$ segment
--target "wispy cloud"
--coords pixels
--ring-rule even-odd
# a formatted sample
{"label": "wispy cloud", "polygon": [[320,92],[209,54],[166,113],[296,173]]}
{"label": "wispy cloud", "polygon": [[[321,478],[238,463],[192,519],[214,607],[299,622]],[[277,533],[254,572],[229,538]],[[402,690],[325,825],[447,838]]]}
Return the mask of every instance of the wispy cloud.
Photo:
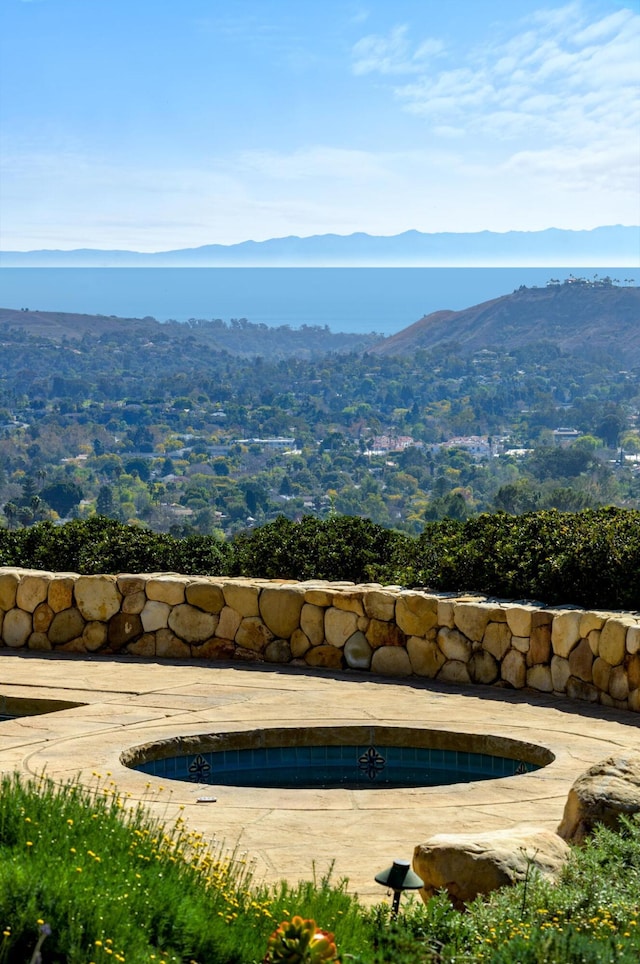
{"label": "wispy cloud", "polygon": [[576,146],[591,144],[594,139],[627,137],[637,131],[638,104],[636,84],[640,81],[640,15],[626,8],[599,19],[590,19],[581,3],[574,2],[558,8],[538,12],[518,24],[517,31],[494,42],[464,52],[464,67],[452,62],[442,47],[437,49],[431,39],[426,40],[428,54],[438,52],[442,57],[442,67],[427,55],[420,55],[421,41],[411,42],[407,26],[396,27],[388,37],[364,37],[353,49],[353,73],[360,74],[376,71],[382,75],[409,73],[416,75],[410,82],[393,86],[396,95],[404,109],[451,133],[457,129],[480,138],[495,137],[503,141],[540,138]]}
{"label": "wispy cloud", "polygon": [[397,25],[388,36],[370,34],[358,41],[353,48],[353,71],[357,76],[375,72],[387,75],[420,73],[425,70],[429,61],[443,51],[443,43],[435,38],[428,38],[413,44],[409,41],[407,25]]}

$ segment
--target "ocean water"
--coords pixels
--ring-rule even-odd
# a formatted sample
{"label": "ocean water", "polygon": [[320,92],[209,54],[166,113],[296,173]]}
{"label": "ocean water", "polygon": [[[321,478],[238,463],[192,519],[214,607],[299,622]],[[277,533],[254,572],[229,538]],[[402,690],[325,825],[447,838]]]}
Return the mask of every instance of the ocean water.
{"label": "ocean water", "polygon": [[607,276],[622,280],[634,275],[633,268],[527,267],[483,268],[0,268],[0,307],[136,317],[152,316],[159,320],[199,318],[246,318],[251,322],[273,326],[328,325],[333,331],[395,333],[435,310],[447,309],[459,310],[509,293],[520,286],[544,286],[550,278]]}

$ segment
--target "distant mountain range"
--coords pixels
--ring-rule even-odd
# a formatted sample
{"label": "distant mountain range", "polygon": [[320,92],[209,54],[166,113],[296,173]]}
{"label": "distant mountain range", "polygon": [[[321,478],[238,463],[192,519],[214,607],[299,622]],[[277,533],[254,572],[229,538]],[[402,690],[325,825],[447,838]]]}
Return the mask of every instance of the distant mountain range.
{"label": "distant mountain range", "polygon": [[640,287],[614,285],[607,280],[597,282],[575,279],[539,288],[521,288],[508,295],[459,311],[439,311],[432,313],[369,349],[371,353],[385,356],[413,354],[417,349],[429,349],[453,345],[463,354],[483,350],[511,351],[529,345],[547,342],[567,353],[601,352],[618,359],[624,368],[640,365]]}
{"label": "distant mountain range", "polygon": [[413,230],[389,237],[355,233],[348,236],[329,234],[301,238],[295,236],[227,245],[215,244],[192,248],[146,253],[124,250],[102,250],[96,249],[17,251],[0,252],[0,267],[323,267],[372,267],[537,266],[569,265],[576,266],[620,265],[637,266],[640,260],[640,228],[617,225],[577,231],[551,228],[546,230],[529,232],[424,233]]}

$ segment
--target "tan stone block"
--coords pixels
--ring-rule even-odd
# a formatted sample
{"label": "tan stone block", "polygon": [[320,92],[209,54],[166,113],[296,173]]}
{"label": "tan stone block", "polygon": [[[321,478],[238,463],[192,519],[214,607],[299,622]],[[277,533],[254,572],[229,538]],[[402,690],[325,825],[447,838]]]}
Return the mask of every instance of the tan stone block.
{"label": "tan stone block", "polygon": [[82,654],[86,654],[83,637],[79,636],[59,645],[55,645],[55,651],[60,652]]}
{"label": "tan stone block", "polygon": [[594,660],[592,671],[592,680],[598,689],[605,692],[609,692],[609,681],[612,668],[609,663],[599,657]]}
{"label": "tan stone block", "polygon": [[396,601],[395,614],[395,622],[405,635],[426,637],[428,632],[436,626],[438,621],[438,598],[423,593],[406,591],[399,594]]}
{"label": "tan stone block", "polygon": [[357,621],[357,629],[362,632],[366,633],[371,621],[368,616],[364,615],[359,617]]}
{"label": "tan stone block", "polygon": [[146,633],[137,640],[127,645],[126,650],[128,654],[144,657],[156,657],[156,637],[154,633]]}
{"label": "tan stone block", "polygon": [[626,666],[630,692],[631,691],[640,687],[640,655],[636,654],[628,659]]}
{"label": "tan stone block", "polygon": [[288,640],[282,639],[274,639],[266,645],[264,652],[265,661],[272,663],[287,664],[291,661],[291,649]]}
{"label": "tan stone block", "polygon": [[78,637],[81,637],[85,625],[85,621],[77,608],[71,608],[55,614],[48,631],[48,635],[51,642],[56,648],[63,645]]}
{"label": "tan stone block", "polygon": [[311,642],[305,633],[300,628],[292,634],[290,642],[291,653],[293,658],[299,658],[303,656],[311,646]]}
{"label": "tan stone block", "polygon": [[0,610],[9,611],[15,607],[16,601],[17,590],[20,580],[19,570],[13,569],[5,568],[0,570]]}
{"label": "tan stone block", "polygon": [[[147,603],[146,593],[140,591],[124,596],[121,605],[121,610],[123,613],[136,614],[140,614]],[[166,605],[164,604],[158,603],[158,605]]]}
{"label": "tan stone block", "polygon": [[216,629],[215,636],[223,639],[234,640],[242,619],[241,615],[231,608],[227,606],[221,612],[217,628]]}
{"label": "tan stone block", "polygon": [[382,646],[374,651],[371,662],[371,672],[378,675],[389,677],[403,677],[411,675],[412,670],[410,660],[406,650],[395,646]]}
{"label": "tan stone block", "polygon": [[503,659],[501,665],[501,675],[502,679],[509,683],[515,688],[523,688],[526,683],[526,663],[524,655],[515,650],[510,650]]}
{"label": "tan stone block", "polygon": [[590,648],[594,656],[598,656],[599,652],[600,630],[591,630],[589,633],[587,638],[589,643]]}
{"label": "tan stone block", "polygon": [[365,593],[363,597],[364,610],[368,617],[384,621],[394,621],[395,612],[396,594],[384,591],[373,590]]}
{"label": "tan stone block", "polygon": [[157,631],[156,636],[156,655],[161,658],[180,659],[189,659],[191,656],[191,649],[189,645],[181,640],[172,633],[170,629],[162,629]]}
{"label": "tan stone block", "polygon": [[417,675],[429,678],[435,678],[445,661],[445,657],[434,639],[412,636],[407,641],[406,647],[410,660],[413,673]]}
{"label": "tan stone block", "polygon": [[605,614],[589,611],[582,613],[580,620],[579,629],[581,637],[586,638],[589,636],[590,632],[600,630],[607,618]]}
{"label": "tan stone block", "polygon": [[609,681],[609,693],[613,699],[622,701],[627,699],[629,692],[629,681],[625,667],[621,665],[613,666]]}
{"label": "tan stone block", "polygon": [[551,645],[551,616],[544,622],[537,619],[537,613],[532,616],[532,627],[530,637],[530,644],[527,656],[528,665],[549,664],[552,652]]}
{"label": "tan stone block", "polygon": [[338,669],[342,668],[342,650],[332,645],[321,645],[311,648],[305,655],[304,660],[307,665],[320,668]]}
{"label": "tan stone block", "polygon": [[167,575],[158,575],[147,579],[145,587],[147,599],[166,603],[173,607],[185,602],[186,580],[175,576]]}
{"label": "tan stone block", "polygon": [[36,633],[46,633],[54,616],[54,612],[48,604],[44,602],[37,606],[33,614],[33,628]]}
{"label": "tan stone block", "polygon": [[451,660],[444,663],[437,677],[438,681],[445,681],[464,685],[471,682],[468,669],[468,664],[457,660]]}
{"label": "tan stone block", "polygon": [[501,661],[510,648],[511,642],[511,632],[507,624],[491,622],[487,625],[482,642],[482,647],[499,661]]}
{"label": "tan stone block", "polygon": [[137,594],[145,591],[147,579],[143,574],[118,574],[116,581],[119,592],[125,597]]}
{"label": "tan stone block", "polygon": [[86,624],[82,633],[82,636],[86,650],[89,652],[94,652],[106,645],[108,634],[107,624],[99,621],[93,621]]}
{"label": "tan stone block", "polygon": [[218,638],[214,638],[205,642],[193,650],[194,657],[211,660],[216,660],[225,661],[234,659],[236,647],[232,641]]}
{"label": "tan stone block", "polygon": [[445,628],[439,630],[437,634],[437,642],[438,646],[447,660],[468,662],[471,656],[472,650],[471,644],[467,638],[460,632],[454,629]]}
{"label": "tan stone block", "polygon": [[640,712],[640,688],[634,690],[630,692],[628,699],[628,709],[634,712]]}
{"label": "tan stone block", "polygon": [[595,703],[599,702],[599,692],[593,684],[580,680],[574,677],[570,677],[567,681],[566,688],[566,693],[569,699]]}
{"label": "tan stone block", "polygon": [[304,589],[304,598],[306,603],[324,608],[334,605],[333,604],[334,591],[329,588],[323,588],[316,586]]}
{"label": "tan stone block", "polygon": [[259,595],[260,591],[258,586],[240,582],[229,582],[222,585],[223,593],[226,605],[240,614],[241,617],[254,617],[259,615]]}
{"label": "tan stone block", "polygon": [[554,655],[551,660],[551,672],[554,691],[562,693],[566,691],[567,682],[570,676],[569,659]]}
{"label": "tan stone block", "polygon": [[242,621],[235,635],[235,642],[244,649],[249,649],[255,652],[262,653],[269,642],[274,638],[273,634],[259,617],[245,617]]}
{"label": "tan stone block", "polygon": [[52,646],[46,633],[40,632],[32,633],[29,638],[27,643],[29,650],[46,652],[52,650]]}
{"label": "tan stone block", "polygon": [[218,617],[211,613],[203,611],[186,603],[173,607],[169,615],[168,625],[175,635],[187,642],[192,643],[202,642],[214,635],[218,622]]}
{"label": "tan stone block", "polygon": [[325,610],[319,606],[314,605],[306,602],[302,607],[300,617],[300,627],[307,637],[312,645],[321,645],[324,641],[324,622]]}
{"label": "tan stone block", "polygon": [[478,650],[472,654],[468,666],[470,678],[473,683],[484,684],[491,684],[499,678],[500,674],[500,667],[498,662],[492,654],[483,650]]}
{"label": "tan stone block", "polygon": [[454,613],[454,599],[444,599],[438,598],[437,607],[437,625],[441,627],[451,628],[455,628]]}
{"label": "tan stone block", "polygon": [[640,626],[638,625],[627,627],[626,640],[626,650],[630,655],[634,655],[640,652]]}
{"label": "tan stone block", "polygon": [[396,624],[388,622],[371,619],[368,626],[365,634],[368,642],[374,650],[383,646],[396,646],[404,648],[406,645],[406,638],[404,634]]}
{"label": "tan stone block", "polygon": [[325,614],[324,637],[327,643],[337,648],[342,648],[350,636],[357,631],[357,614],[340,610],[331,607],[326,610]]}
{"label": "tan stone block", "polygon": [[610,665],[615,666],[623,662],[626,651],[626,636],[628,629],[627,624],[620,619],[611,616],[605,623],[600,633],[599,648],[599,656],[607,661]]}
{"label": "tan stone block", "polygon": [[27,640],[33,631],[32,617],[31,613],[26,612],[22,609],[14,608],[5,613],[3,621],[3,639],[4,645],[13,648],[20,648],[26,645]]}
{"label": "tan stone block", "polygon": [[115,576],[101,575],[94,576],[80,576],[75,584],[74,591],[77,608],[85,619],[91,621],[96,620],[107,621],[119,611],[122,598],[117,586]]}
{"label": "tan stone block", "polygon": [[117,652],[130,643],[144,634],[142,623],[139,615],[135,614],[130,614],[118,613],[110,619],[108,626],[108,643],[111,650]]}
{"label": "tan stone block", "polygon": [[506,621],[513,636],[520,637],[529,637],[531,633],[533,608],[514,604],[505,604]]}
{"label": "tan stone block", "polygon": [[172,610],[168,604],[157,601],[146,601],[143,609],[139,614],[143,629],[145,633],[153,632],[168,627],[169,616]]}
{"label": "tan stone block", "polygon": [[551,627],[555,613],[555,611],[550,610],[533,609],[531,618],[532,622],[532,631],[537,628],[543,626],[547,626]]}
{"label": "tan stone block", "polygon": [[0,643],[2,639],[2,629],[4,617],[4,611],[0,610]]}
{"label": "tan stone block", "polygon": [[551,673],[550,667],[539,664],[537,664],[527,669],[526,682],[527,686],[542,692],[552,692],[554,688]]}
{"label": "tan stone block", "polygon": [[528,654],[530,647],[530,638],[526,637],[512,636],[511,640],[511,644],[514,649],[524,654]]}
{"label": "tan stone block", "polygon": [[18,586],[16,596],[16,607],[28,612],[33,613],[37,606],[46,601],[49,584],[52,578],[51,574],[43,573],[31,574],[23,576]]}
{"label": "tan stone block", "polygon": [[247,663],[264,663],[264,658],[262,654],[236,645],[234,651],[232,659],[235,661]]}
{"label": "tan stone block", "polygon": [[304,592],[297,588],[283,587],[278,589],[264,588],[260,594],[259,607],[261,618],[276,638],[288,639],[294,631],[300,627],[300,620],[301,610],[304,603]]}
{"label": "tan stone block", "polygon": [[48,586],[47,603],[54,612],[58,612],[73,607],[73,595],[75,583],[79,577],[67,575],[54,575]]}
{"label": "tan stone block", "polygon": [[490,609],[489,607],[480,603],[456,603],[454,607],[454,623],[458,630],[469,639],[473,641],[478,641],[482,640],[489,621]]}
{"label": "tan stone block", "polygon": [[570,675],[586,682],[592,682],[592,667],[594,658],[588,640],[582,639],[569,655],[569,665]]}
{"label": "tan stone block", "polygon": [[333,606],[338,609],[353,612],[360,616],[364,616],[364,609],[362,595],[362,591],[346,592],[344,591],[339,593],[335,593],[333,599]]}
{"label": "tan stone block", "polygon": [[350,668],[357,669],[369,669],[371,665],[373,651],[362,631],[356,631],[347,641],[344,648],[344,658],[346,663]]}
{"label": "tan stone block", "polygon": [[561,657],[566,658],[580,639],[580,622],[582,614],[579,610],[569,610],[565,611],[557,611],[553,619],[552,626],[551,641],[554,654]]}
{"label": "tan stone block", "polygon": [[186,600],[189,604],[209,613],[215,614],[219,614],[225,605],[225,598],[221,587],[209,581],[204,580],[200,580],[189,584],[186,588]]}

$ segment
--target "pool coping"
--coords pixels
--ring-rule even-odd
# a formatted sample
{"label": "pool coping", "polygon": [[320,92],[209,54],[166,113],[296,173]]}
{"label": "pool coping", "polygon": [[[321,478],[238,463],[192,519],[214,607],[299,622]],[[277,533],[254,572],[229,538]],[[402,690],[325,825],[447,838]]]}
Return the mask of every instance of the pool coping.
{"label": "pool coping", "polygon": [[[415,846],[437,832],[481,832],[526,822],[554,830],[560,821],[570,785],[588,766],[609,756],[640,749],[640,722],[635,714],[530,691],[461,686],[412,679],[397,681],[352,673],[222,663],[214,665],[117,657],[1,652],[0,701],[61,701],[72,706],[62,711],[3,722],[0,728],[0,772],[43,773],[60,782],[77,777],[85,784],[111,783],[132,802],[143,801],[153,813],[172,822],[180,814],[189,825],[252,861],[256,881],[296,880],[322,876],[333,866],[333,879],[349,878],[348,890],[357,892],[367,903],[384,898],[385,892],[372,878],[394,859],[410,859]],[[434,788],[309,790],[236,788],[162,780],[124,767],[120,755],[141,744],[185,736],[316,725],[353,727],[371,725],[503,737],[541,746],[554,754],[556,760],[538,771],[506,778]]]}

